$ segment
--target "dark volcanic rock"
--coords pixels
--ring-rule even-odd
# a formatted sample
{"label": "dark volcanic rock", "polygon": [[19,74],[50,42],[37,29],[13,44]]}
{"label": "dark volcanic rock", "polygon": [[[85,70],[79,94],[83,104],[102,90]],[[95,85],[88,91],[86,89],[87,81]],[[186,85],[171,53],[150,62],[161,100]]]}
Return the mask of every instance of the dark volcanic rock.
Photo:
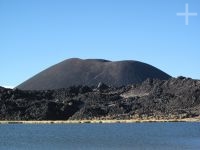
{"label": "dark volcanic rock", "polygon": [[6,89],[5,88],[0,86],[0,90]]}
{"label": "dark volcanic rock", "polygon": [[165,119],[184,118],[200,116],[200,80],[193,80],[189,78],[180,77],[178,78],[171,78],[168,80],[148,79],[140,84],[118,87],[111,87],[104,84],[99,87],[103,86],[101,90],[86,86],[74,86],[64,89],[40,91],[23,91],[16,89],[15,90],[0,88],[0,120],[56,120],[79,119],[119,119],[142,118],[158,118]]}
{"label": "dark volcanic rock", "polygon": [[141,62],[135,61],[118,61],[114,62],[105,60],[95,59],[88,59],[84,60],[75,58],[71,59],[68,59],[47,69],[36,75],[30,79],[21,84],[17,88],[24,90],[44,90],[55,89],[66,88],[72,86],[84,85],[91,86],[97,86],[100,81],[110,86],[119,86],[131,84],[140,83],[149,78],[154,78],[163,80],[164,79],[169,79],[170,76],[158,69],[150,65]]}

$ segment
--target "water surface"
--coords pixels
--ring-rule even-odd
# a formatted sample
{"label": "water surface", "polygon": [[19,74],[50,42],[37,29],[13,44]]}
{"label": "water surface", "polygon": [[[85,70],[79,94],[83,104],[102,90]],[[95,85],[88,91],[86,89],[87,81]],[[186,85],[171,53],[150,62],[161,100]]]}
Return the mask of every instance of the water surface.
{"label": "water surface", "polygon": [[14,124],[4,125],[0,125],[0,150],[66,150],[133,150],[200,150],[200,123],[133,123],[127,124],[121,123],[115,124],[55,124],[47,125],[49,124],[37,125]]}

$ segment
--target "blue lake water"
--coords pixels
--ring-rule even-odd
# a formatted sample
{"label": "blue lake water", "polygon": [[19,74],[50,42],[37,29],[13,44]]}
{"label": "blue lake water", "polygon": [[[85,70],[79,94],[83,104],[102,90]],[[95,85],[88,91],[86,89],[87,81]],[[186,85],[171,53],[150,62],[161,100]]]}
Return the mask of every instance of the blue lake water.
{"label": "blue lake water", "polygon": [[200,150],[200,123],[139,123],[123,124],[117,123],[119,124],[70,124],[32,125],[14,124],[4,125],[0,125],[0,150]]}

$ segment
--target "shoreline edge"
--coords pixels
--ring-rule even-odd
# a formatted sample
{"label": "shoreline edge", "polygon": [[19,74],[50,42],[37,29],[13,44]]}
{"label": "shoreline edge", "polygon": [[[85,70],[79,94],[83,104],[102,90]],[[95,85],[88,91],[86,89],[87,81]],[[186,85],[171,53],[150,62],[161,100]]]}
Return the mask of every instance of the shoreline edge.
{"label": "shoreline edge", "polygon": [[143,119],[139,119],[121,120],[44,120],[38,121],[34,120],[28,121],[23,121],[5,120],[0,120],[0,124],[76,124],[91,123],[95,124],[103,123],[107,124],[114,123],[140,123],[157,122],[200,122],[200,118],[199,117],[197,118],[193,118],[175,119],[146,119],[148,120]]}

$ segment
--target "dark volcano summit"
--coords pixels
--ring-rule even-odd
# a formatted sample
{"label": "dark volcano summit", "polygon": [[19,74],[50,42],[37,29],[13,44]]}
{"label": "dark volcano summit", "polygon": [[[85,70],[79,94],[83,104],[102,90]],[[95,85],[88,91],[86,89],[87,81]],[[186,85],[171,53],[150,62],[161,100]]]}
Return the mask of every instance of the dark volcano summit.
{"label": "dark volcano summit", "polygon": [[111,61],[99,59],[88,59],[84,60],[76,58],[71,58],[73,59],[68,59],[49,68],[41,72],[18,86],[17,88],[24,90],[44,90],[64,88],[75,85],[86,85],[91,86],[96,85],[100,82],[104,83],[111,86],[119,86],[138,83],[142,82],[148,78],[164,80],[170,78],[170,76],[162,71],[150,65],[141,62],[135,61]]}

